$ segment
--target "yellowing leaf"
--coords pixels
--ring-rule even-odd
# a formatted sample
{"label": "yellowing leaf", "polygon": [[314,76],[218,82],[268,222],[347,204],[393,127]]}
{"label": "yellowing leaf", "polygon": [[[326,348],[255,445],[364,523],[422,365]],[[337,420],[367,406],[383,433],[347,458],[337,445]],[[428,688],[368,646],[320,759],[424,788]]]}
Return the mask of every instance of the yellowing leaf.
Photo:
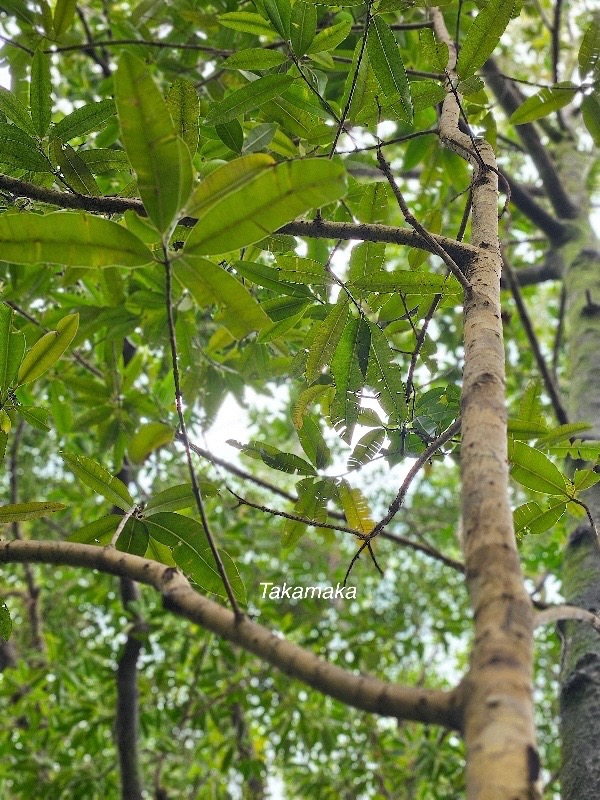
{"label": "yellowing leaf", "polygon": [[371,532],[375,526],[371,516],[371,512],[368,504],[361,491],[357,488],[353,488],[346,480],[342,480],[338,488],[338,495],[349,527],[366,534]]}

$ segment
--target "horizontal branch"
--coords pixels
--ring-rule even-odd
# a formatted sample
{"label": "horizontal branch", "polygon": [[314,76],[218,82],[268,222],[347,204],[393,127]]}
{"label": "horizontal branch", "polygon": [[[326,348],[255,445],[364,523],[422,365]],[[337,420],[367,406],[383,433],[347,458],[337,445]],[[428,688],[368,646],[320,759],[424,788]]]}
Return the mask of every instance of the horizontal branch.
{"label": "horizontal branch", "polygon": [[510,176],[503,173],[509,185],[511,193],[511,202],[546,235],[552,244],[557,246],[565,243],[570,236],[569,226],[555,217],[547,211],[536,201],[528,190]]}
{"label": "horizontal branch", "polygon": [[600,632],[600,616],[588,610],[574,606],[568,605],[557,605],[555,606],[550,606],[540,611],[537,611],[534,616],[534,625],[536,628],[550,623],[568,620],[576,620],[588,623],[597,631]]}
{"label": "horizontal branch", "polygon": [[460,707],[458,690],[446,691],[403,686],[347,671],[284,639],[246,617],[238,618],[229,610],[195,592],[185,577],[176,570],[159,563],[113,549],[76,543],[26,540],[0,542],[0,563],[36,563],[57,564],[88,568],[134,580],[152,586],[162,594],[165,608],[258,656],[291,677],[302,681],[320,692],[355,708],[393,718],[436,724],[451,728],[460,728]]}
{"label": "horizontal branch", "polygon": [[[433,252],[432,246],[412,230],[396,227],[377,224],[358,224],[315,220],[293,222],[280,229],[278,233],[315,238],[321,238],[381,242],[406,245]],[[26,197],[33,200],[67,209],[79,209],[97,213],[120,214],[131,209],[142,216],[147,216],[140,200],[115,197],[99,197],[62,192],[38,186],[4,175],[0,175],[0,191],[7,191],[18,197]],[[465,268],[477,253],[476,248],[447,237],[432,235],[433,239],[456,261]],[[198,221],[190,216],[179,220],[179,224],[191,227]]]}
{"label": "horizontal branch", "polygon": [[[319,219],[311,221],[297,221],[289,224],[280,229],[279,233],[316,238],[323,238],[380,242],[406,245],[424,250],[428,252],[434,252],[433,246],[414,231],[409,229],[378,224],[360,224],[340,222],[329,222]],[[477,248],[448,237],[432,234],[432,239],[440,246],[463,268],[469,265],[478,253]]]}

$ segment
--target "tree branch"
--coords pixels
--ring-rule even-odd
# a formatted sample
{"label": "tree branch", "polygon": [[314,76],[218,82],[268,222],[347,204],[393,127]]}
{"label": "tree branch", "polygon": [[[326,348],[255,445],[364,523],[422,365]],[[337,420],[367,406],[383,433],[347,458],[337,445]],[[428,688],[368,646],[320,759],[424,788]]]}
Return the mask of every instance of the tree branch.
{"label": "tree branch", "polygon": [[109,548],[67,542],[29,541],[0,541],[0,563],[32,563],[61,564],[98,570],[110,574],[127,577],[153,587],[162,594],[165,608],[194,623],[255,654],[291,677],[302,681],[315,689],[348,705],[384,716],[435,724],[459,730],[461,722],[459,692],[416,688],[386,682],[367,675],[358,675],[331,664],[312,653],[284,639],[246,617],[239,619],[229,610],[195,592],[185,577],[176,570],[159,563]]}
{"label": "tree branch", "polygon": [[545,234],[553,245],[557,246],[565,243],[570,237],[569,227],[548,212],[538,203],[534,200],[530,192],[512,177],[503,172],[511,191],[511,200],[517,208]]}
{"label": "tree branch", "polygon": [[[377,224],[362,224],[335,222],[326,222],[318,219],[313,221],[295,221],[284,226],[277,232],[303,237],[382,242],[406,245],[433,252],[432,245],[412,230],[396,227]],[[115,197],[98,197],[68,193],[33,185],[15,178],[0,174],[0,190],[8,191],[16,197],[26,197],[33,200],[67,209],[77,209],[106,214],[121,214],[128,210],[133,210],[141,216],[147,216],[140,200]],[[432,239],[448,253],[461,267],[466,268],[476,254],[476,249],[467,244],[442,236],[432,235]],[[198,221],[191,217],[184,217],[178,223],[191,228]]]}
{"label": "tree branch", "polygon": [[530,345],[541,377],[552,404],[557,421],[562,425],[568,423],[568,418],[557,386],[540,348],[540,344],[536,335],[516,277],[515,271],[505,258],[503,258],[503,273],[506,277],[515,302],[521,323]]}
{"label": "tree branch", "polygon": [[[532,123],[523,124],[515,127],[539,173],[551,203],[558,216],[563,219],[575,219],[579,212],[563,186],[555,166],[541,141],[536,129]],[[492,90],[506,114],[510,116],[522,102],[522,97],[510,80],[501,73],[493,59],[488,59],[482,70],[487,83]]]}
{"label": "tree branch", "polygon": [[548,607],[535,613],[534,618],[534,623],[535,627],[540,627],[547,624],[564,620],[578,620],[590,624],[596,631],[600,632],[600,616],[586,609],[569,605],[557,605]]}
{"label": "tree branch", "polygon": [[[129,629],[126,641],[117,663],[116,685],[117,689],[117,704],[115,726],[115,732],[120,768],[121,792],[122,800],[143,800],[143,786],[141,768],[139,760],[139,716],[138,661],[143,646],[140,636],[147,632],[147,625],[136,613],[134,623]],[[121,592],[122,602],[125,609],[133,602],[139,600],[139,589],[134,581],[126,576],[121,576]]]}

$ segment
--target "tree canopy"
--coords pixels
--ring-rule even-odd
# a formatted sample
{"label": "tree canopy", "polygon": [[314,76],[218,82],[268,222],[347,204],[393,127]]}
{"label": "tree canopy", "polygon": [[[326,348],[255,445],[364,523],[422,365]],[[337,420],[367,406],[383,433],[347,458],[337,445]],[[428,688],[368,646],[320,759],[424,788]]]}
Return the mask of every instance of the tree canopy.
{"label": "tree canopy", "polygon": [[[592,223],[598,191],[600,130],[600,16],[585,1],[421,0],[255,0],[238,4],[223,0],[124,3],[12,0],[0,6],[1,55],[7,78],[0,95],[0,444],[4,464],[0,588],[0,694],[7,724],[0,745],[1,797],[169,798],[270,797],[532,800],[543,796],[582,800],[600,793],[596,746],[600,732],[599,659],[600,559],[597,524],[600,517],[600,252]],[[228,433],[241,411],[249,420],[243,441]],[[206,435],[218,419],[221,442]]]}

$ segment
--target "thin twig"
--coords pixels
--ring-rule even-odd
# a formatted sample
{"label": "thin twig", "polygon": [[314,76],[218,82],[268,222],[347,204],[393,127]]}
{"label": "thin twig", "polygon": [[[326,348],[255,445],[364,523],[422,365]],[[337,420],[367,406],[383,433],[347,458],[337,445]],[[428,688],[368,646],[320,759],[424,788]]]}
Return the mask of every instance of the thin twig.
{"label": "thin twig", "polygon": [[386,178],[395,196],[399,206],[407,223],[425,240],[430,244],[434,253],[440,256],[449,269],[466,291],[471,290],[471,285],[461,269],[451,256],[432,236],[427,230],[414,216],[410,210],[392,173],[390,165],[381,152],[381,150],[377,150],[377,158],[382,172]]}
{"label": "thin twig", "polygon": [[394,517],[399,510],[406,494],[414,478],[425,464],[430,460],[437,450],[453,437],[460,430],[461,422],[460,416],[454,423],[433,442],[415,462],[413,466],[409,471],[396,496],[390,505],[387,513],[367,536],[353,557],[347,570],[344,580],[345,585],[353,567],[363,551],[368,547],[371,554],[372,552],[370,546],[372,539],[379,535],[383,529]]}
{"label": "thin twig", "polygon": [[185,451],[192,489],[203,528],[218,571],[236,619],[242,620],[244,616],[237,602],[208,521],[200,488],[192,459],[191,449],[183,411],[183,400],[180,383],[175,325],[172,304],[172,286],[171,265],[167,248],[163,246],[166,281],[166,305],[168,330],[172,362],[172,369],[175,388],[175,394],[176,408]]}
{"label": "thin twig", "polygon": [[399,510],[403,502],[407,492],[413,480],[426,463],[430,460],[441,447],[449,441],[460,431],[461,423],[461,418],[459,417],[441,434],[431,443],[415,462],[407,474],[396,496],[390,505],[388,511],[384,517],[378,522],[369,535],[371,539],[378,535],[383,529],[394,517]]}
{"label": "thin twig", "polygon": [[367,6],[360,51],[358,55],[356,67],[353,75],[348,97],[339,123],[329,155],[331,158],[334,154],[346,120],[352,101],[357,82],[359,72],[366,45],[371,18],[371,9],[373,0],[367,0]]}
{"label": "thin twig", "polygon": [[555,381],[557,379],[560,354],[562,349],[566,308],[566,291],[564,283],[561,288],[558,316],[558,321],[553,349],[552,364],[552,370]]}
{"label": "thin twig", "polygon": [[554,83],[558,83],[559,79],[560,42],[561,22],[562,4],[562,0],[555,0],[553,20],[551,35],[552,35],[552,66]]}
{"label": "thin twig", "polygon": [[[286,499],[293,503],[297,503],[297,496],[259,477],[253,473],[247,472],[238,466],[216,456],[207,450],[190,441],[190,447],[196,454],[244,481],[249,481],[262,488]],[[406,537],[386,531],[382,531],[380,536],[400,546],[414,550],[438,561],[458,572],[464,572],[464,566],[461,562],[446,556],[428,544],[416,542]],[[345,516],[341,513],[334,510],[327,513],[334,519],[345,520]],[[177,432],[176,438],[182,442],[181,432]],[[324,526],[320,523],[314,523],[320,527]]]}
{"label": "thin twig", "polygon": [[540,344],[536,335],[524,301],[512,266],[503,257],[503,272],[506,276],[522,325],[532,350],[539,372],[549,396],[557,419],[560,424],[568,424],[568,417],[552,374],[541,351]]}

